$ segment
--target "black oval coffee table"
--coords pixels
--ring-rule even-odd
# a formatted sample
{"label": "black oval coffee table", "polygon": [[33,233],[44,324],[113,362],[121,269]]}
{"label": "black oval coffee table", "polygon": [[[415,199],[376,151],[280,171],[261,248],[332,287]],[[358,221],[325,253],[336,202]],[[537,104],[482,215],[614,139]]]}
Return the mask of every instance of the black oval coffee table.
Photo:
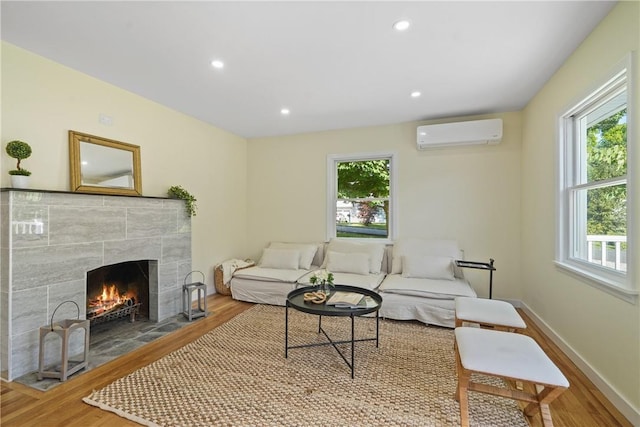
{"label": "black oval coffee table", "polygon": [[[344,292],[362,295],[359,305],[346,307],[333,306],[326,303],[318,304],[304,301],[304,294],[318,289],[312,286],[295,289],[287,295],[285,314],[285,358],[287,358],[289,349],[332,345],[351,370],[351,378],[354,378],[355,354],[355,343],[365,341],[375,341],[378,348],[379,344],[379,319],[378,312],[382,304],[382,297],[377,293],[367,289],[343,285],[336,285],[331,288],[331,296],[338,292]],[[322,333],[327,338],[328,342],[317,343],[288,346],[288,313],[289,307],[299,311],[318,316],[318,333]],[[322,327],[322,316],[351,317],[351,340],[333,341]],[[355,339],[354,318],[375,312],[376,324],[376,337]],[[337,344],[351,343],[351,360],[350,363],[337,346]]]}

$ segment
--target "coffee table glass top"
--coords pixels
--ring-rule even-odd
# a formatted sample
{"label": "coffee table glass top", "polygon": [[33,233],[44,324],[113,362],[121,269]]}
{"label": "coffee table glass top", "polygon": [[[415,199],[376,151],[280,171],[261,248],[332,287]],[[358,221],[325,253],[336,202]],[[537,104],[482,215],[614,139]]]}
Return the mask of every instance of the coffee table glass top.
{"label": "coffee table glass top", "polygon": [[[363,296],[358,307],[337,307],[333,305],[329,305],[325,302],[318,304],[304,301],[304,293],[317,291],[318,287],[312,286],[299,288],[292,291],[288,294],[287,299],[289,305],[297,310],[312,314],[327,316],[341,316],[364,315],[379,310],[382,303],[382,297],[377,293],[371,290],[362,288],[344,285],[336,285],[331,288],[331,294],[328,299],[337,292],[346,292],[359,294]],[[365,300],[369,301],[368,305]]]}

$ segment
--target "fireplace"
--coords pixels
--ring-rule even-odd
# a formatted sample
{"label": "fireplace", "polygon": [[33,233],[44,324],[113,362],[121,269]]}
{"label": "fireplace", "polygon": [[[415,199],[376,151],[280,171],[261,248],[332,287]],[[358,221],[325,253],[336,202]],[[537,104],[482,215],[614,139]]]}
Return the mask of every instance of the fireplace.
{"label": "fireplace", "polygon": [[[119,293],[128,293],[130,287],[143,287],[142,293],[136,297],[141,315],[147,316],[150,322],[160,322],[181,312],[181,291],[184,278],[191,270],[191,217],[185,213],[184,201],[176,199],[99,195],[31,190],[2,189],[0,193],[0,317],[0,377],[11,380],[38,369],[39,329],[53,320],[85,318],[88,301],[102,294],[102,289],[88,293],[87,282],[89,272],[95,273],[104,280],[112,280],[112,272],[100,272],[101,267],[129,262],[124,279],[114,279]],[[49,345],[45,357],[46,366],[60,357],[59,348]],[[131,280],[126,278],[132,274],[148,278],[148,285],[130,285]],[[22,227],[24,223],[30,224],[37,217],[38,227]],[[73,301],[81,309],[79,315],[74,304],[64,304],[56,310],[64,301]],[[70,354],[74,354],[75,343],[70,342]],[[100,328],[110,328],[109,323],[103,323]]]}
{"label": "fireplace", "polygon": [[129,261],[100,267],[87,273],[87,292],[86,319],[90,320],[92,325],[128,317],[133,322],[138,315],[149,319],[149,260],[144,261]]}

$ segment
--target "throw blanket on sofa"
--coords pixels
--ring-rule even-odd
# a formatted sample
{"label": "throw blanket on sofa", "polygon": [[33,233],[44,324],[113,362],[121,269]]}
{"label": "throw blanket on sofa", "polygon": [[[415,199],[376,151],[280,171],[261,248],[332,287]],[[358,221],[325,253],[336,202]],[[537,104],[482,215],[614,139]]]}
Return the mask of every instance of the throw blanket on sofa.
{"label": "throw blanket on sofa", "polygon": [[230,281],[234,272],[239,269],[250,267],[256,263],[253,261],[248,261],[237,259],[230,259],[232,260],[225,261],[221,264],[223,275],[223,282],[226,286]]}

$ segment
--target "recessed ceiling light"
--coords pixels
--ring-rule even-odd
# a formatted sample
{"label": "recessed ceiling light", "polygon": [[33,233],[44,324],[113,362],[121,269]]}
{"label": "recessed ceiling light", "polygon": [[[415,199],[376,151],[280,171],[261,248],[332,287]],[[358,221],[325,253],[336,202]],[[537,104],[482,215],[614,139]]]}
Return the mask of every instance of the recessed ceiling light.
{"label": "recessed ceiling light", "polygon": [[224,68],[224,62],[220,60],[212,60],[211,62],[211,66],[217,69],[221,69]]}
{"label": "recessed ceiling light", "polygon": [[393,28],[397,31],[401,32],[405,31],[409,29],[411,25],[410,21],[406,20],[399,20],[393,24]]}
{"label": "recessed ceiling light", "polygon": [[421,96],[421,92],[417,91],[415,91],[411,93],[411,97],[413,98],[417,98]]}
{"label": "recessed ceiling light", "polygon": [[290,114],[290,110],[286,108],[282,108],[280,112],[281,112],[282,115],[288,115]]}

